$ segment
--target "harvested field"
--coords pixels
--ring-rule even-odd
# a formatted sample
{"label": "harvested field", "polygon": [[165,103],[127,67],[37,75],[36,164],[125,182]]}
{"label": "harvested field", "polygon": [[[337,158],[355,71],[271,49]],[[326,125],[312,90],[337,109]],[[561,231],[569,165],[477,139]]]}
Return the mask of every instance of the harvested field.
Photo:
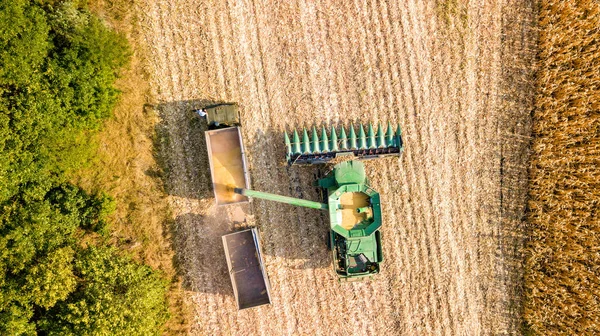
{"label": "harvested field", "polygon": [[[519,333],[522,323],[522,238],[533,87],[532,82],[534,3],[529,1],[315,1],[247,1],[141,0],[136,3],[147,51],[152,90],[162,119],[158,129],[168,191],[175,218],[175,246],[178,262],[197,317],[192,332],[203,335],[356,334],[459,335]],[[242,207],[214,208],[203,132],[206,128],[190,110],[217,101],[239,102],[252,186],[257,190],[316,200],[319,195],[311,185],[317,171],[312,167],[285,167],[283,132],[295,126],[327,126],[369,121],[401,123],[406,147],[403,158],[366,162],[366,170],[373,188],[382,194],[384,264],[376,282],[339,284],[334,278],[325,242],[327,231],[325,212],[256,200]],[[240,228],[254,225],[260,228],[267,271],[271,281],[273,305],[237,312],[229,281],[220,236]]]}

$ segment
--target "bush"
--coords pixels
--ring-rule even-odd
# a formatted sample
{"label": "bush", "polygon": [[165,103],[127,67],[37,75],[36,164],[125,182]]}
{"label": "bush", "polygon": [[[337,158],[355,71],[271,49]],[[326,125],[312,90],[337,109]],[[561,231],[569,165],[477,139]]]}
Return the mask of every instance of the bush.
{"label": "bush", "polygon": [[81,251],[77,257],[75,263],[74,271],[78,279],[78,289],[66,300],[62,301],[50,310],[47,318],[43,318],[39,323],[41,332],[80,335],[158,335],[162,324],[168,319],[168,312],[165,303],[165,293],[169,283],[147,266],[139,264],[126,257],[120,256],[114,249],[90,247]]}

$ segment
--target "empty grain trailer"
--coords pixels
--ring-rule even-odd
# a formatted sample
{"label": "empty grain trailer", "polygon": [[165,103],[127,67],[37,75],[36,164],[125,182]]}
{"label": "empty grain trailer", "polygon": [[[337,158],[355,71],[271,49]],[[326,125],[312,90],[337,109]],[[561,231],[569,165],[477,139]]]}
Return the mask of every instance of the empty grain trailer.
{"label": "empty grain trailer", "polygon": [[270,286],[262,258],[259,238],[257,228],[250,229],[222,236],[223,245],[225,250],[228,268],[238,308],[239,310],[271,303],[270,294]]}

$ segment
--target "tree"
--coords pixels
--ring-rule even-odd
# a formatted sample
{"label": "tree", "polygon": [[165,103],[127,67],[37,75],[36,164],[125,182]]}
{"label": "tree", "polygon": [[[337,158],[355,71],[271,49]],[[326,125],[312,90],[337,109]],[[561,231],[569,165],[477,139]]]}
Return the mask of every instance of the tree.
{"label": "tree", "polygon": [[66,172],[80,168],[93,157],[94,149],[90,142],[90,131],[97,130],[109,115],[119,95],[113,84],[120,68],[127,63],[130,51],[124,37],[107,29],[100,20],[87,12],[79,9],[71,2],[62,2],[56,6],[44,6],[24,0],[7,0],[0,3],[0,187],[0,204],[33,184],[48,185],[48,181],[64,178]]}
{"label": "tree", "polygon": [[87,335],[158,335],[162,324],[168,319],[165,294],[169,283],[149,267],[135,262],[131,258],[119,255],[114,248],[93,246],[80,251],[76,259],[74,271],[78,279],[77,288],[73,294],[53,307],[39,323],[41,331],[60,334]]}
{"label": "tree", "polygon": [[[156,334],[167,318],[165,294],[167,284],[160,274],[109,247],[84,246],[82,241],[86,236],[108,233],[106,217],[115,207],[111,198],[103,194],[90,194],[67,182],[68,172],[81,168],[93,157],[95,149],[91,141],[92,135],[110,115],[119,93],[113,85],[119,70],[128,61],[129,49],[125,39],[104,26],[100,20],[71,1],[44,3],[23,0],[0,0],[0,334],[33,334],[37,332],[84,335],[105,334]],[[87,244],[104,244],[87,238]]]}
{"label": "tree", "polygon": [[16,330],[28,331],[35,327],[35,312],[43,311],[52,307],[58,302],[64,300],[74,292],[77,278],[74,273],[75,253],[79,249],[78,240],[87,232],[106,230],[105,219],[113,204],[105,196],[91,195],[74,186],[66,184],[51,189],[45,196],[36,198],[31,195],[21,195],[3,206],[0,215],[0,333]]}

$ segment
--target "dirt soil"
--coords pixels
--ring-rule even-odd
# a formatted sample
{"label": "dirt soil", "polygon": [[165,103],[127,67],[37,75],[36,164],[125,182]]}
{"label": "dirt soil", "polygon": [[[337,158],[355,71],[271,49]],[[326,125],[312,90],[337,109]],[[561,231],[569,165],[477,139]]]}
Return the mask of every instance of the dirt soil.
{"label": "dirt soil", "polygon": [[[200,335],[274,335],[287,334],[372,335],[464,335],[520,333],[522,321],[522,239],[530,122],[535,8],[533,1],[430,1],[418,0],[396,1],[250,1],[138,0],[136,4],[145,45],[153,98],[162,119],[158,129],[159,154],[165,170],[166,185],[174,215],[177,261],[197,317],[191,331]],[[402,125],[406,148],[402,158],[366,162],[366,170],[372,186],[382,194],[384,262],[376,281],[340,284],[335,280],[325,239],[328,230],[326,212],[255,200],[240,207],[214,207],[202,121],[190,110],[221,101],[240,103],[243,135],[253,189],[316,200],[320,199],[311,184],[318,170],[313,167],[285,167],[283,132],[297,126],[324,126],[373,121]],[[261,230],[264,257],[272,288],[272,305],[241,311],[236,309],[220,238],[222,234],[253,225]]]}

